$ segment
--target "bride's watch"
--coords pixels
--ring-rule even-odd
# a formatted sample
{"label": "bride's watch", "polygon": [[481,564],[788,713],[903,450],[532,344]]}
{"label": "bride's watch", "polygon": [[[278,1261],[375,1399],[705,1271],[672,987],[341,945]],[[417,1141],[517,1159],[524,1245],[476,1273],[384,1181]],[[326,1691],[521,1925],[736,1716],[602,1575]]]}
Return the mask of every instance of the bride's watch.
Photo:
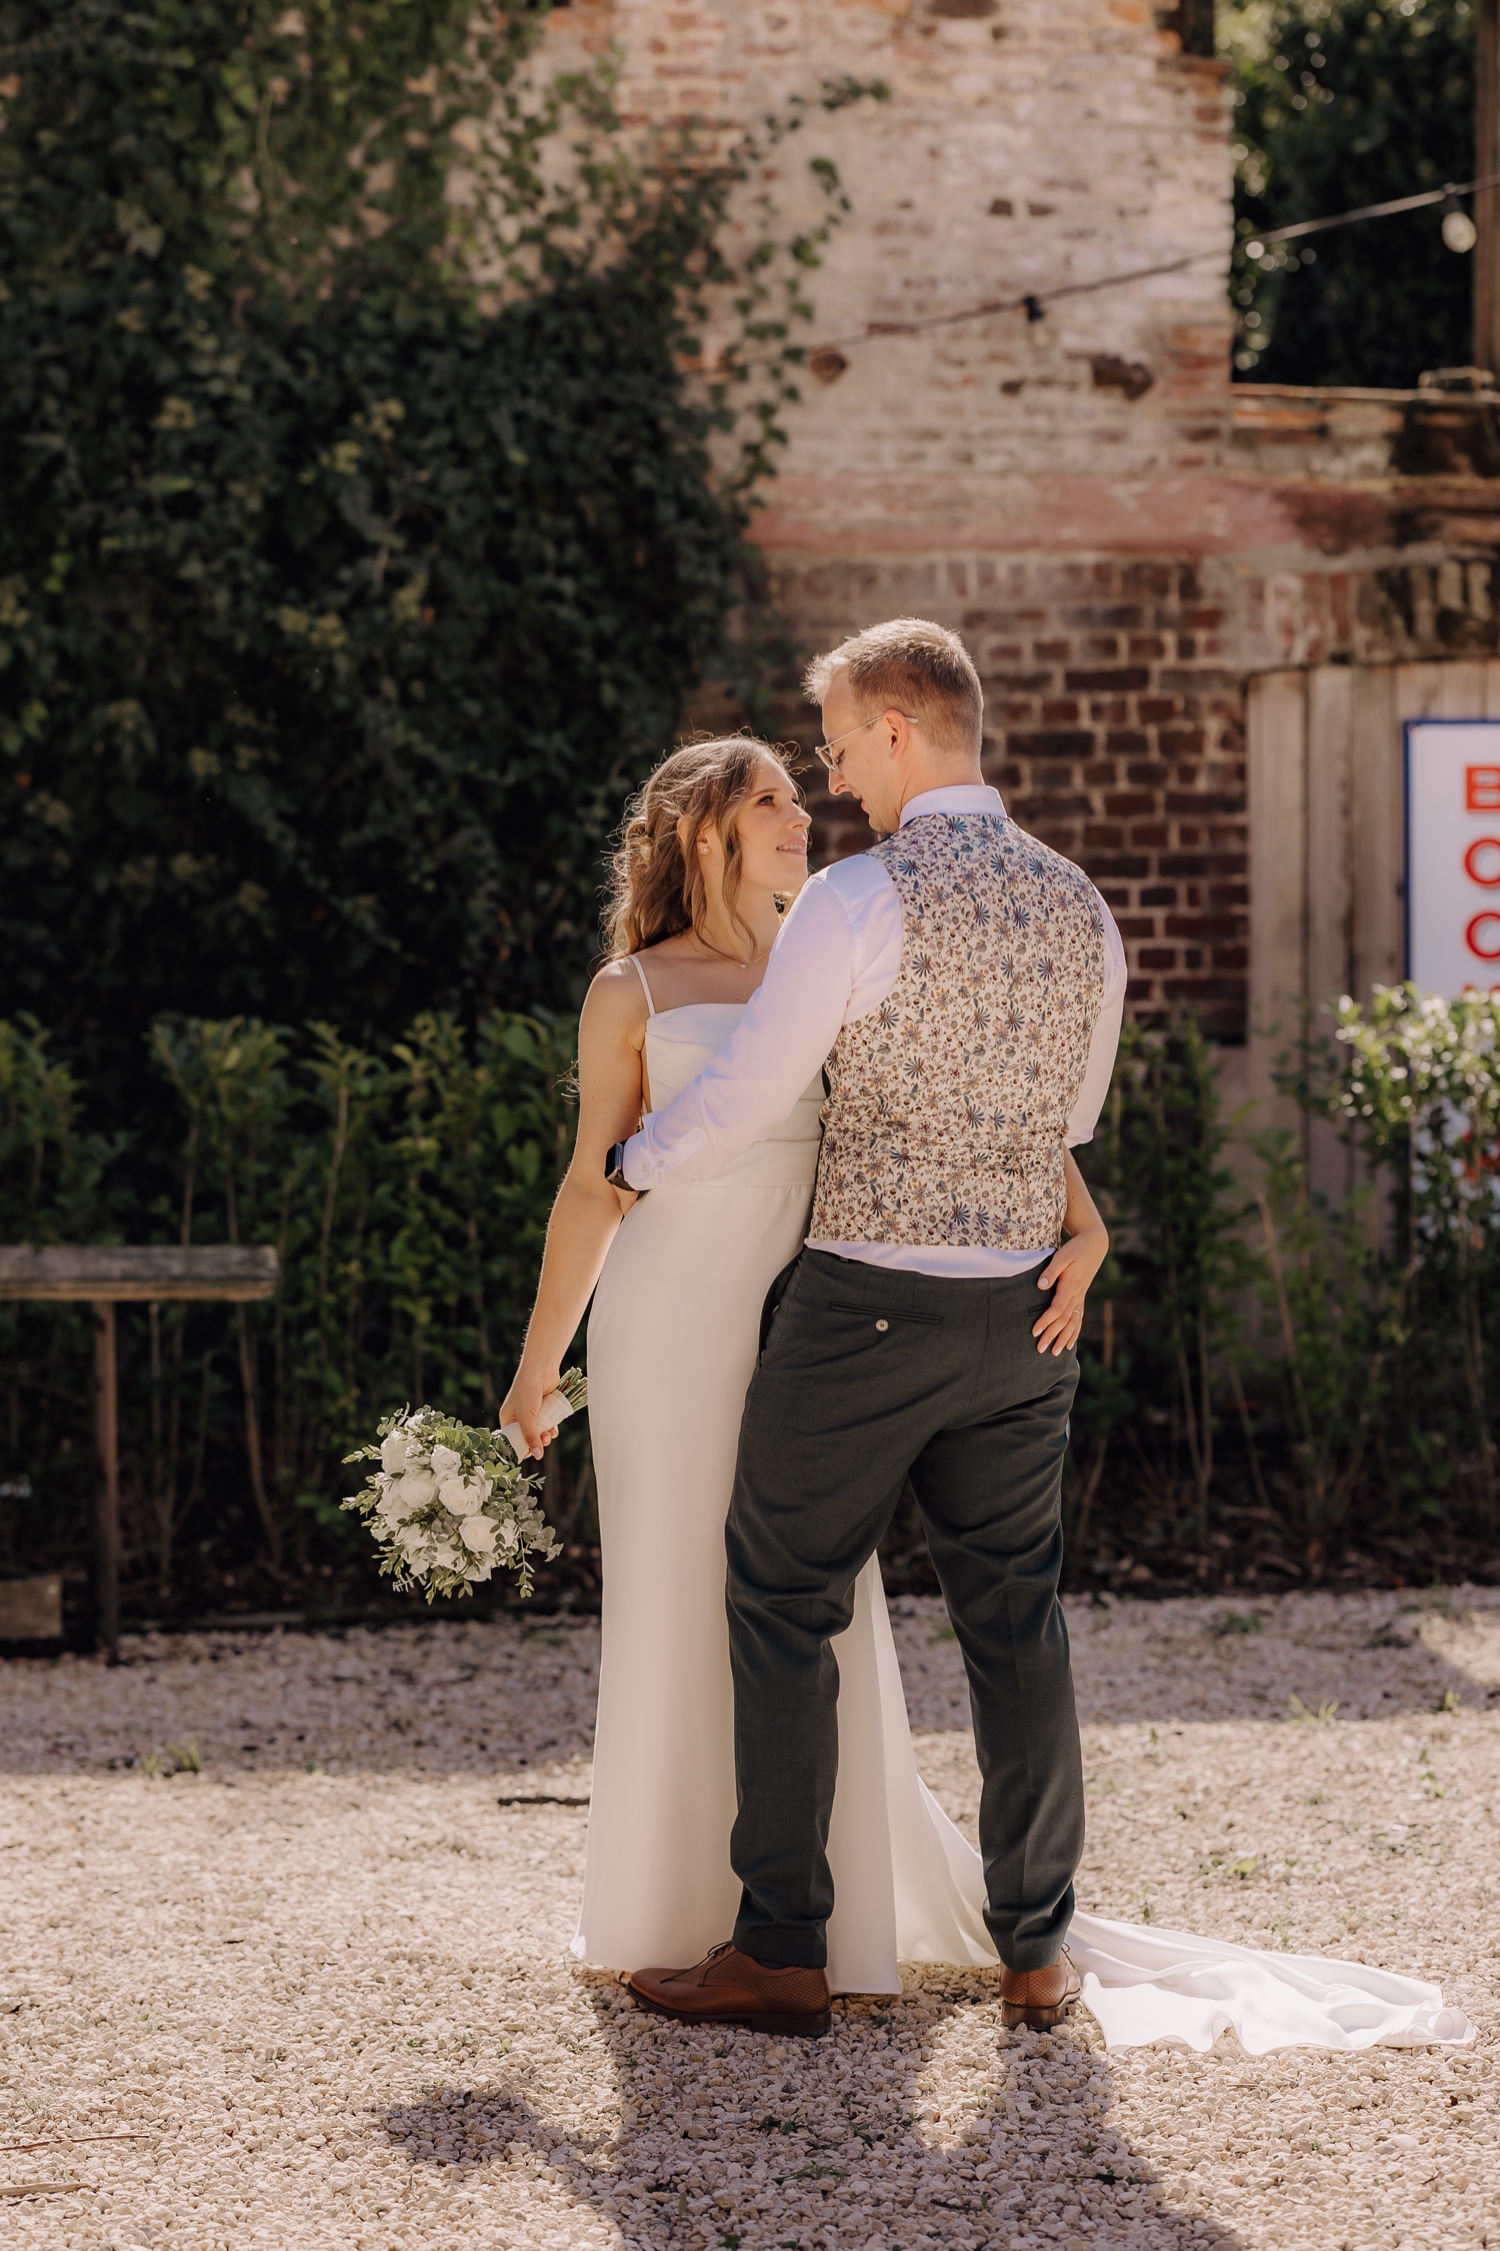
{"label": "bride's watch", "polygon": [[620,1141],[610,1146],[606,1158],[606,1179],[608,1184],[621,1191],[635,1195],[643,1194],[648,1191],[634,1189],[625,1176],[624,1163],[626,1142]]}

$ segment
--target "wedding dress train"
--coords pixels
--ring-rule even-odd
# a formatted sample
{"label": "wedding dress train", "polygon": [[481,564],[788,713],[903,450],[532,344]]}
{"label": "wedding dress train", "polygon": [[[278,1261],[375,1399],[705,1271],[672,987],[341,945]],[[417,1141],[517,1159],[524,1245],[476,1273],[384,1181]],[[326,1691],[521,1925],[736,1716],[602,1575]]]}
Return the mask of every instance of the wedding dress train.
{"label": "wedding dress train", "polygon": [[[821,1083],[812,1084],[785,1125],[702,1185],[653,1190],[624,1219],[598,1284],[589,1325],[590,1416],[598,1487],[604,1582],[599,1707],[583,1899],[574,1955],[613,1970],[692,1962],[731,1932],[740,1892],[727,1858],[735,1795],[723,1536],[742,1402],[755,1360],[762,1298],[802,1240],[818,1154]],[[837,1900],[828,1930],[830,1984],[836,1992],[897,1993],[900,1961],[993,1965],[980,1858],[919,1779],[877,1560],[861,1572],[851,1627],[833,1643],[839,1666],[839,1773],[828,1846]],[[1068,1941],[1088,2006],[1112,2048],[1162,2040],[1204,2049],[1231,2027],[1247,2050],[1468,2042],[1473,2030],[1432,1986],[1358,1965],[1276,1953],[1078,1913]],[[691,1080],[730,1036],[743,1010],[715,1002],[650,1013],[645,1044],[651,1104],[659,1108]]]}

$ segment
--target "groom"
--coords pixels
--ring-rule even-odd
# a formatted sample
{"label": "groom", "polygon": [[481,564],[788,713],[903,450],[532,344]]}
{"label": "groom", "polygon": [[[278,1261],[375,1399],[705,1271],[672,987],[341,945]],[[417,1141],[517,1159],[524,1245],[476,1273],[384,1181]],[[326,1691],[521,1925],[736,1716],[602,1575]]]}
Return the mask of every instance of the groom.
{"label": "groom", "polygon": [[[1017,828],[981,774],[982,692],[959,637],[928,621],[898,618],[849,639],[810,667],[806,686],[821,707],[831,790],[858,797],[880,841],[810,880],[791,911],[739,1030],[697,1079],[611,1156],[617,1183],[638,1191],[704,1179],[781,1121],[826,1060],[825,1131],[806,1249],[772,1289],[744,1416],[726,1540],[738,1796],[730,1859],[744,1889],[732,1940],[689,1969],[642,1969],[629,1982],[643,2001],[687,2021],[737,2021],[779,2032],[820,2033],[829,2025],[825,1930],[834,1895],[826,1848],[838,1760],[838,1670],[829,1642],[850,1624],[854,1583],[888,1526],[909,1474],[967,1669],[983,1785],[980,1819],[989,1929],[1001,1959],[1004,2021],[1053,2025],[1079,1990],[1064,1948],[1083,1833],[1082,1776],[1066,1629],[1056,1590],[1061,1562],[1060,1495],[1083,1292],[1103,1250],[1055,1257],[1065,1223],[1103,1237],[1067,1146],[1090,1137],[1112,1070],[1124,988],[1124,953],[1108,910],[1081,870]],[[1040,1321],[1037,1281],[1057,1283]]]}

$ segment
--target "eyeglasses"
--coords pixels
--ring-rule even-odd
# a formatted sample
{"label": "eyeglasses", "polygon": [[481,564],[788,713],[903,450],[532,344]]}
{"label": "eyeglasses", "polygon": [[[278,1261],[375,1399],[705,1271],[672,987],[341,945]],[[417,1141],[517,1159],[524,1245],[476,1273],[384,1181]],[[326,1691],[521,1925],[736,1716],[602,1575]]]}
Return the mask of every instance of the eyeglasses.
{"label": "eyeglasses", "polygon": [[[841,772],[845,753],[839,752],[836,747],[873,725],[883,714],[877,713],[839,736],[822,742],[815,746],[815,755],[829,772]],[[910,724],[918,724],[915,715],[903,714]]]}

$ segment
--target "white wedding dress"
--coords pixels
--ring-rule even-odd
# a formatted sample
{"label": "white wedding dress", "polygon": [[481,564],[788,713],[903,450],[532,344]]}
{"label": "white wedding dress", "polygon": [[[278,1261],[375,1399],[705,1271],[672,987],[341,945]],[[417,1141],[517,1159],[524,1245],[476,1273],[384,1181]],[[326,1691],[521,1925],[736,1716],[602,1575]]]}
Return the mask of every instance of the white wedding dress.
{"label": "white wedding dress", "polygon": [[[755,1361],[764,1292],[802,1242],[817,1161],[822,1084],[815,1081],[784,1125],[701,1185],[653,1190],[624,1217],[595,1293],[588,1334],[589,1403],[603,1554],[602,1644],[598,1717],[583,1899],[574,1955],[604,1969],[690,1964],[731,1933],[740,1895],[727,1855],[735,1795],[723,1532],[745,1392]],[[919,1779],[877,1559],[860,1574],[853,1623],[834,1644],[840,1672],[838,1781],[828,1846],[837,1902],[828,1927],[829,1981],[835,1992],[899,1992],[899,1961],[994,1965],[979,1857]],[[1473,2031],[1435,1987],[1352,1964],[1286,1955],[1076,1914],[1067,1946],[1083,1977],[1083,1998],[1113,2047],[1165,2040],[1201,2049],[1232,2027],[1247,2050],[1467,2042]],[[691,1081],[734,1031],[742,1008],[715,1002],[651,1012],[645,1054],[652,1107],[660,1108]]]}

